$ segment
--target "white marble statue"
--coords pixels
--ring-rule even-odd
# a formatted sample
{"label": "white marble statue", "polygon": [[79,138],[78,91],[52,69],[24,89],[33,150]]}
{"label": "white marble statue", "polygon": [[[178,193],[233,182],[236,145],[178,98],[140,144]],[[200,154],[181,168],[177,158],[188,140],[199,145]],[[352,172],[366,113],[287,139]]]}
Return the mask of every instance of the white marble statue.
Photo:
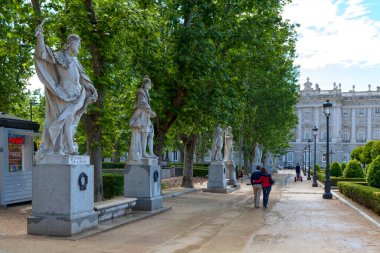
{"label": "white marble statue", "polygon": [[222,161],[223,159],[222,150],[224,141],[223,140],[223,134],[224,132],[222,128],[218,125],[215,129],[213,135],[213,140],[211,157],[211,161]]}
{"label": "white marble statue", "polygon": [[262,158],[262,154],[263,148],[262,150],[262,145],[258,144],[256,144],[255,151],[255,162],[257,163],[261,163]]}
{"label": "white marble statue", "polygon": [[[142,82],[142,86],[138,91],[136,95],[136,99],[134,107],[134,112],[130,120],[130,126],[132,129],[132,133],[131,144],[129,154],[129,159],[134,160],[140,160],[144,158],[157,158],[153,152],[153,144],[154,132],[153,125],[150,119],[156,117],[156,113],[151,110],[150,104],[150,100],[149,91],[152,86],[151,81],[149,77],[145,77]],[[149,155],[146,153],[147,143],[149,148]]]}
{"label": "white marble statue", "polygon": [[232,161],[233,149],[233,140],[232,127],[230,126],[229,125],[225,131],[225,140],[224,157],[224,161]]}
{"label": "white marble statue", "polygon": [[97,100],[98,96],[97,92],[88,76],[84,74],[84,70],[76,56],[78,53],[81,45],[81,41],[78,35],[72,34],[68,36],[67,42],[61,50],[55,52],[45,45],[43,31],[43,21],[37,29],[35,34],[37,41],[34,57],[36,72],[40,80],[45,87],[45,99],[46,103],[44,128],[42,138],[42,142],[36,156],[37,161],[41,159],[48,154],[54,153],[59,154],[78,154],[78,149],[77,145],[74,141],[74,135],[81,116],[85,111],[88,104]]}

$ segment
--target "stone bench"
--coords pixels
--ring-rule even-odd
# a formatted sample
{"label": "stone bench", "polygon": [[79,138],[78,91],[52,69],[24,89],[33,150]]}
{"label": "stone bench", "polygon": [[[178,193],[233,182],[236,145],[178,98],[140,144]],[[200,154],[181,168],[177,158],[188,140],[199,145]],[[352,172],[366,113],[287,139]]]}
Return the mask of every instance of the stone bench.
{"label": "stone bench", "polygon": [[98,214],[98,222],[106,221],[107,220],[126,215],[132,211],[132,207],[136,205],[137,198],[121,198],[120,199],[116,199],[99,202],[94,203],[94,209]]}

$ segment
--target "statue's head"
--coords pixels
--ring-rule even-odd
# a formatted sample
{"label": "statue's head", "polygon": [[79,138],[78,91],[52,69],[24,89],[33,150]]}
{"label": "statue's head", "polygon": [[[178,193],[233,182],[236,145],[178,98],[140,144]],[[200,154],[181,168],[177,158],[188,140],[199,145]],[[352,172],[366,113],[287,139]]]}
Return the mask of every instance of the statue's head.
{"label": "statue's head", "polygon": [[67,37],[67,41],[65,45],[64,46],[64,50],[71,50],[71,51],[73,55],[77,55],[79,52],[80,47],[81,45],[81,41],[79,36],[75,34],[72,34]]}
{"label": "statue's head", "polygon": [[147,76],[146,75],[143,79],[142,84],[142,88],[151,89],[152,86],[150,78]]}

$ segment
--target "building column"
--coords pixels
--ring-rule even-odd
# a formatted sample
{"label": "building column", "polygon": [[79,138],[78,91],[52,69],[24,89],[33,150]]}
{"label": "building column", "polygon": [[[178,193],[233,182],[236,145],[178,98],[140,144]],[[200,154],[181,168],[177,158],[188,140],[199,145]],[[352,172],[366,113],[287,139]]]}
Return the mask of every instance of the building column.
{"label": "building column", "polygon": [[302,112],[301,108],[298,108],[298,121],[297,130],[298,134],[297,135],[296,142],[298,142],[298,143],[302,141]]}
{"label": "building column", "polygon": [[367,126],[367,141],[372,140],[372,108],[368,108]]}
{"label": "building column", "polygon": [[316,106],[315,108],[314,106],[314,124],[318,129],[320,128],[319,125],[319,111],[320,107]]}
{"label": "building column", "polygon": [[351,127],[351,143],[356,143],[356,112],[354,108],[352,108],[352,112]]}
{"label": "building column", "polygon": [[341,113],[341,106],[333,108],[333,116],[330,125],[333,126],[332,133],[332,142],[338,142],[336,141],[340,138],[340,134],[342,124],[341,119],[342,118]]}

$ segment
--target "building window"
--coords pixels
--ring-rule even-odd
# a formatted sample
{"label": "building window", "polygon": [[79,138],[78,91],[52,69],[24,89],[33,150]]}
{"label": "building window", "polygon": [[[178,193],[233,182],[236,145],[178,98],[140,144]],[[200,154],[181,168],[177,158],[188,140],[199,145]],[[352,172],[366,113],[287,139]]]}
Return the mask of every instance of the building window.
{"label": "building window", "polygon": [[173,161],[178,161],[178,155],[177,151],[173,151]]}
{"label": "building window", "polygon": [[346,142],[350,141],[350,134],[348,130],[344,130],[342,136],[343,141]]}
{"label": "building window", "polygon": [[343,110],[343,115],[347,117],[348,115],[349,117],[349,111],[347,110]]}
{"label": "building window", "polygon": [[304,135],[304,140],[308,140],[311,139],[311,132],[309,130],[305,130]]}
{"label": "building window", "polygon": [[358,133],[357,140],[359,142],[365,142],[366,139],[365,132],[362,130],[361,129]]}
{"label": "building window", "polygon": [[350,153],[344,153],[343,160],[343,162],[348,162],[350,157]]}
{"label": "building window", "polygon": [[326,153],[327,152],[323,151],[322,158],[322,162],[326,162]]}
{"label": "building window", "polygon": [[311,108],[304,108],[304,110],[303,110],[305,115],[311,115]]}
{"label": "building window", "polygon": [[326,141],[327,137],[327,132],[324,130],[322,130],[320,134],[320,141]]}
{"label": "building window", "polygon": [[373,138],[375,140],[380,140],[380,129],[378,128],[376,129],[374,129]]}
{"label": "building window", "polygon": [[375,108],[375,115],[380,115],[380,108]]}
{"label": "building window", "polygon": [[359,108],[358,111],[358,115],[363,115],[361,116],[365,115],[365,111],[364,108]]}

